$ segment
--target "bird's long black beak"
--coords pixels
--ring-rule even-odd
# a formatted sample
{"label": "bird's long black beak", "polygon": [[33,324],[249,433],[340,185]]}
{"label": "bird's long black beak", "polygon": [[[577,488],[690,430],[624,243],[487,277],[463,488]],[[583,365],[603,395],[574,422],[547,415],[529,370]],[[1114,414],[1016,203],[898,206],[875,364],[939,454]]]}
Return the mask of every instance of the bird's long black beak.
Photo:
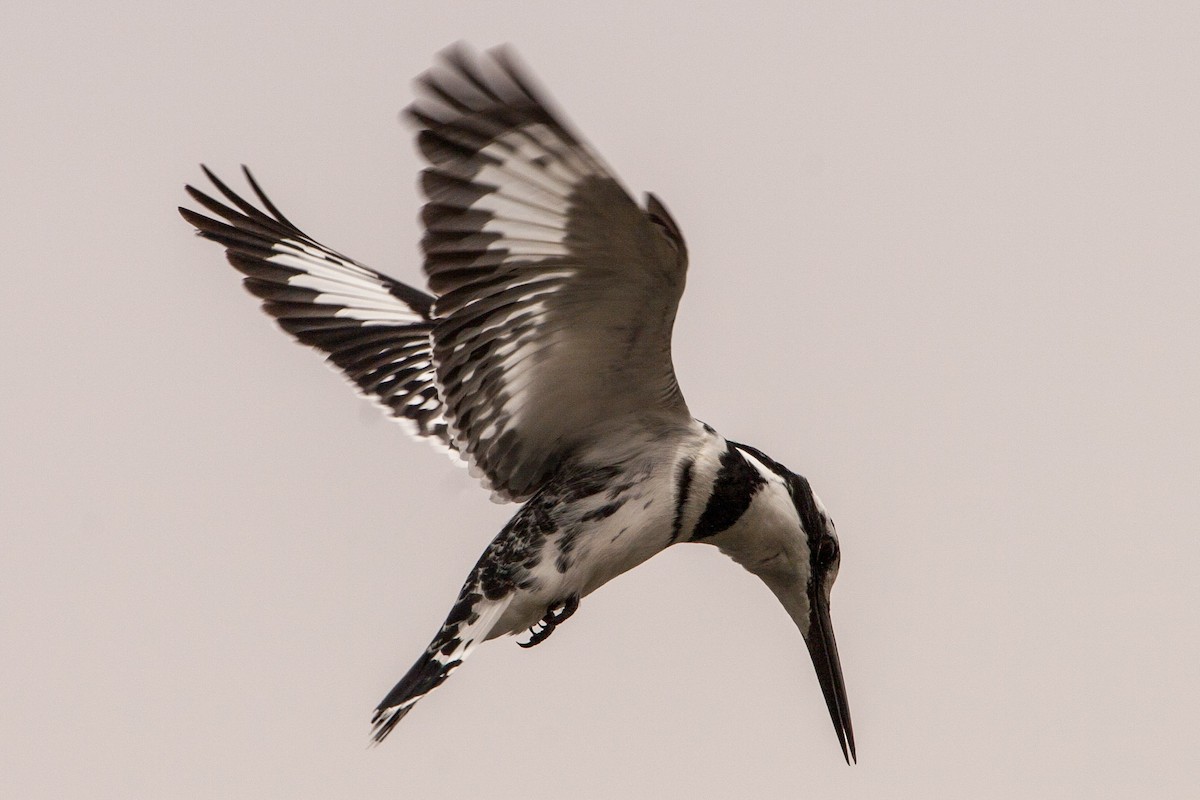
{"label": "bird's long black beak", "polygon": [[847,764],[857,760],[849,707],[835,638],[827,602],[823,597],[810,597],[810,623],[806,642]]}

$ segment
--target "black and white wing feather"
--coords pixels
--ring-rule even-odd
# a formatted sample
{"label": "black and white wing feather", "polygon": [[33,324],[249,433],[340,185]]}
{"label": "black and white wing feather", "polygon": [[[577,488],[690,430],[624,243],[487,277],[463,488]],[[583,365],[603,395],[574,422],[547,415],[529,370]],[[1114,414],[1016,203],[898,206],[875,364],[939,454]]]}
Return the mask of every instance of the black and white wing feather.
{"label": "black and white wing feather", "polygon": [[225,246],[229,262],[244,275],[245,288],[261,299],[264,310],[293,338],[319,351],[354,383],[362,394],[382,405],[393,417],[404,422],[412,433],[456,448],[448,432],[432,366],[432,297],[345,257],[313,240],[285,218],[264,194],[247,169],[244,174],[262,206],[261,210],[242,198],[205,168],[205,173],[226,202],[222,202],[188,185],[187,191],[195,201],[218,218],[212,218],[182,207],[179,211],[200,235]]}
{"label": "black and white wing feather", "polygon": [[422,173],[425,270],[436,299],[432,309],[435,371],[451,434],[459,450],[501,497],[526,499],[567,460],[595,441],[619,441],[624,426],[691,421],[678,387],[670,357],[671,330],[686,277],[686,250],[676,224],[653,195],[643,211],[619,184],[595,152],[554,114],[509,53],[497,49],[479,57],[458,46],[443,54],[441,62],[417,81],[418,97],[408,114],[418,127],[418,147],[430,166]]}

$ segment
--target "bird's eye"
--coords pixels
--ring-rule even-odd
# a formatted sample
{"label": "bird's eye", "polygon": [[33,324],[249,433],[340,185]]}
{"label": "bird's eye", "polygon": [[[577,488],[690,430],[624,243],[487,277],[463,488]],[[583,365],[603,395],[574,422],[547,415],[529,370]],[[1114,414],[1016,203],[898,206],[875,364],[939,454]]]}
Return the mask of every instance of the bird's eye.
{"label": "bird's eye", "polygon": [[818,564],[823,568],[826,568],[833,564],[838,555],[838,544],[833,538],[824,538],[818,546],[817,557]]}

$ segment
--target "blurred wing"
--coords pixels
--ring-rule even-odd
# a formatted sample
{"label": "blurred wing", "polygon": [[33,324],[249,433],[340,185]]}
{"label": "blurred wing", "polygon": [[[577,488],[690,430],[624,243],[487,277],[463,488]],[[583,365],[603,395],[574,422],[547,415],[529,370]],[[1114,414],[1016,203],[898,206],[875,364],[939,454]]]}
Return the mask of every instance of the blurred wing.
{"label": "blurred wing", "polygon": [[685,281],[686,251],[677,227],[660,202],[650,195],[646,211],[638,207],[589,146],[569,130],[532,88],[529,78],[504,50],[478,56],[456,47],[418,81],[418,99],[408,112],[419,128],[417,144],[430,166],[422,173],[425,270],[434,294],[434,362],[447,420],[457,446],[502,498],[525,499],[565,461],[592,444],[619,439],[624,428],[691,420],[678,387],[670,357],[671,330]]}
{"label": "blurred wing", "polygon": [[283,216],[263,193],[247,170],[246,177],[265,211],[242,199],[205,168],[205,173],[230,206],[188,185],[187,190],[191,197],[220,220],[181,207],[180,212],[201,236],[225,246],[229,262],[244,275],[245,288],[262,300],[263,308],[293,338],[327,355],[327,360],[347,376],[363,395],[385,407],[393,417],[404,422],[414,435],[430,437],[453,449],[432,368],[430,307],[434,298],[336,253],[308,237]]}

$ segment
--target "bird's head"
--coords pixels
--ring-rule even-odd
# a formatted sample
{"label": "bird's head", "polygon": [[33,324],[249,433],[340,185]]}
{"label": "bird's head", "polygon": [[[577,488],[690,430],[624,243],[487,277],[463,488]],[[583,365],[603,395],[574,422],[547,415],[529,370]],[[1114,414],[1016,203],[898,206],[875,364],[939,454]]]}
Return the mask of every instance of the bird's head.
{"label": "bird's head", "polygon": [[[743,533],[755,543],[743,552],[729,552],[737,547],[722,549],[762,580],[780,601],[804,637],[844,756],[849,764],[856,755],[849,708],[830,612],[830,594],[839,571],[841,554],[835,525],[805,478],[794,473],[753,448],[737,445],[758,463],[751,465],[768,479],[761,493],[763,504],[759,510],[752,505],[744,520]],[[747,558],[752,550],[757,556]]]}

